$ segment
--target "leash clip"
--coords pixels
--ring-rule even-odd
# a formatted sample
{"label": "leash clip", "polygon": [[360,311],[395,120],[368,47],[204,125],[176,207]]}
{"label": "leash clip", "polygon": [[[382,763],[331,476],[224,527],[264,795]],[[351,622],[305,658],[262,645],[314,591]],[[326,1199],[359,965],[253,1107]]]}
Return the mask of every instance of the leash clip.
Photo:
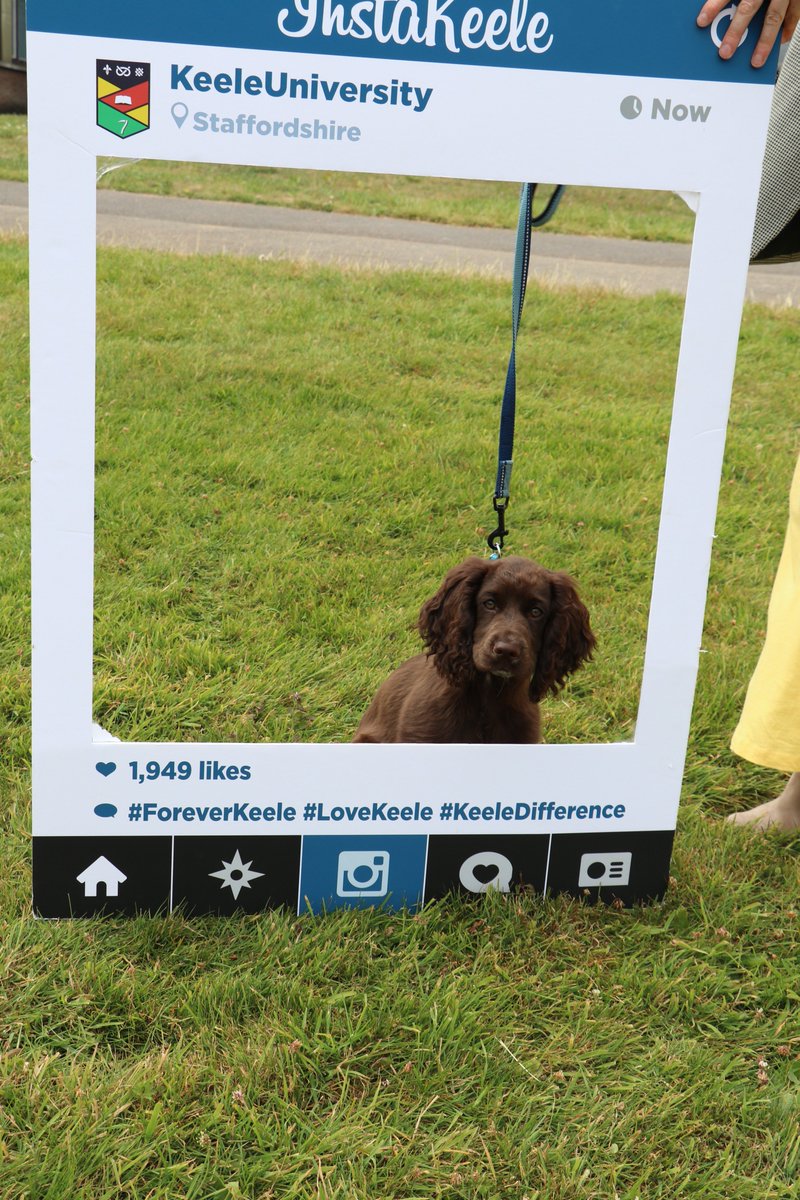
{"label": "leash clip", "polygon": [[505,514],[510,498],[494,496],[493,501],[493,507],[498,516],[498,526],[487,538],[487,544],[492,552],[490,560],[498,560],[501,556],[507,531],[505,524]]}

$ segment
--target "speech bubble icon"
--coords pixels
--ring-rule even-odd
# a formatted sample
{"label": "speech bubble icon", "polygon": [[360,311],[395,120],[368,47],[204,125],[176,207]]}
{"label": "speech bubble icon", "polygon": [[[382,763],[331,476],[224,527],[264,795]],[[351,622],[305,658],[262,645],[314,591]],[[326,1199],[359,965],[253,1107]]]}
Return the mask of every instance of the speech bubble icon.
{"label": "speech bubble icon", "polygon": [[171,107],[171,112],[174,120],[179,129],[181,128],[187,117],[189,112],[188,107],[184,102],[177,102]]}
{"label": "speech bubble icon", "polygon": [[459,873],[459,881],[466,890],[479,894],[491,889],[503,892],[510,892],[513,873],[513,864],[503,855],[487,850],[473,855],[462,863]]}

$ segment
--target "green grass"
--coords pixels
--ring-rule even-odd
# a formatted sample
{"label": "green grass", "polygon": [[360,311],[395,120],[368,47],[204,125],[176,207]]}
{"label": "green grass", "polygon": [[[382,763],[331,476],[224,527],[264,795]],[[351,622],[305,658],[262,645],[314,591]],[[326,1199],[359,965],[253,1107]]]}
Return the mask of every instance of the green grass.
{"label": "green grass", "polygon": [[[236,166],[211,164],[108,159],[100,160],[99,169],[113,168],[101,177],[99,187],[141,193],[262,204],[498,228],[512,228],[516,225],[519,184],[506,183]],[[694,218],[684,203],[672,193],[569,187],[549,231],[565,234],[581,234],[660,241],[691,242]],[[0,114],[0,179],[22,180],[27,178],[25,117]]]}
{"label": "green grass", "polygon": [[[192,261],[167,274],[160,260],[122,253],[103,259],[98,377],[96,719],[113,732],[150,740],[166,737],[284,740],[348,740],[368,697],[394,664],[418,647],[413,625],[420,605],[454,560],[481,549],[489,529],[500,391],[509,345],[508,294],[503,285],[477,286],[443,276],[367,276],[289,266]],[[604,653],[551,710],[551,739],[596,740],[629,737],[635,717],[680,317],[680,303],[661,297],[633,310],[623,298],[541,291],[533,296],[520,369],[521,406],[512,523],[514,550],[575,571],[588,597]],[[565,479],[564,441],[577,441],[583,449]],[[131,322],[131,297],[148,297]]]}
{"label": "green grass", "polygon": [[[0,1200],[421,1200],[456,1197],[466,1200],[794,1200],[800,1165],[800,886],[796,838],[752,836],[721,824],[721,813],[774,792],[776,777],[732,758],[726,743],[760,642],[798,436],[793,399],[797,313],[747,310],[721,501],[702,661],[671,887],[663,905],[625,912],[523,895],[434,904],[418,916],[351,910],[316,919],[279,912],[235,920],[155,919],[33,923],[29,907],[29,689],[26,266],[22,243],[0,242],[0,321],[4,330],[0,441]],[[99,260],[97,715],[124,736],[347,738],[373,684],[415,644],[408,624],[446,566],[479,546],[488,521],[499,388],[508,340],[508,289],[487,281],[327,272],[279,264],[183,260],[113,251]],[[532,291],[521,337],[520,426],[512,512],[512,548],[576,572],[602,638],[597,660],[546,713],[548,738],[624,736],[633,716],[681,304],[667,297],[631,301],[600,294]],[[131,298],[145,297],[132,330]]]}

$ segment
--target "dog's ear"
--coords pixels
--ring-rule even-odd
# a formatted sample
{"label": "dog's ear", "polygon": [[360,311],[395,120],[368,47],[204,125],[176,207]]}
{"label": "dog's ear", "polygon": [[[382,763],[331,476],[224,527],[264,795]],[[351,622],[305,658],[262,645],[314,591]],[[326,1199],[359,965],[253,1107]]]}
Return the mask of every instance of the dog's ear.
{"label": "dog's ear", "polygon": [[423,605],[419,617],[418,628],[430,656],[434,656],[435,665],[440,674],[456,687],[463,687],[476,674],[472,657],[472,640],[475,621],[475,598],[489,567],[488,561],[471,557],[449,571],[437,593]]}
{"label": "dog's ear", "polygon": [[578,595],[574,582],[566,573],[550,572],[552,607],[539,652],[535,671],[530,686],[530,696],[533,701],[540,701],[550,692],[555,695],[564,685],[566,677],[591,657],[596,644],[596,638],[590,627],[588,611]]}

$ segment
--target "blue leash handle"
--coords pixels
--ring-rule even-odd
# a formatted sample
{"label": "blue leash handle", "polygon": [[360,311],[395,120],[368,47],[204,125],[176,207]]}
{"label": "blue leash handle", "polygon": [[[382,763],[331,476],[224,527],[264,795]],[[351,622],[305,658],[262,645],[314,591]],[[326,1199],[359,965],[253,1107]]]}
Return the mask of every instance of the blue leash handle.
{"label": "blue leash handle", "polygon": [[510,482],[513,463],[513,452],[516,397],[516,346],[529,272],[533,198],[536,184],[524,183],[521,189],[516,241],[512,299],[512,345],[507,371],[502,402],[498,444],[498,466],[493,503],[494,509],[498,516],[498,527],[486,538],[495,558],[499,558],[506,534],[505,521],[505,510],[510,500]]}

